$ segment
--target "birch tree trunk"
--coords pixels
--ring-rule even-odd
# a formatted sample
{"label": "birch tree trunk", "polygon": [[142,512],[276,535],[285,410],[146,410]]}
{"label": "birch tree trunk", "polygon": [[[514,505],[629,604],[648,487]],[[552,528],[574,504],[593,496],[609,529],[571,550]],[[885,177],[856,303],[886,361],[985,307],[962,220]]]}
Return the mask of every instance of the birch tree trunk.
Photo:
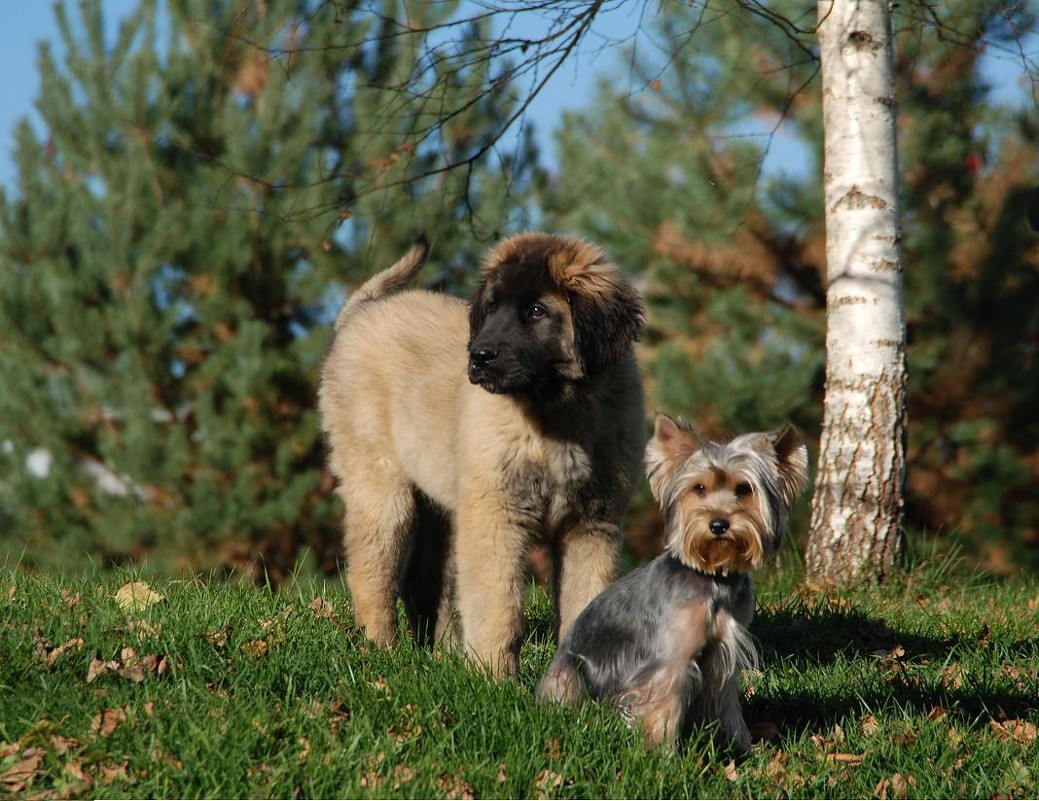
{"label": "birch tree trunk", "polygon": [[823,426],[806,561],[810,579],[841,584],[885,578],[901,551],[905,463],[906,391],[905,335],[891,28],[888,0],[821,0],[817,5],[824,112],[824,179],[827,273],[827,360]]}

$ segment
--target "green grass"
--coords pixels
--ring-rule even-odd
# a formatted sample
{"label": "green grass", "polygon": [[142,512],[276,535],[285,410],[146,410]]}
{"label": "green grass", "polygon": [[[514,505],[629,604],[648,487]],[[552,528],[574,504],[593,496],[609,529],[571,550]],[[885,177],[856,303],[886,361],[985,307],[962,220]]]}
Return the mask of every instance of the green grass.
{"label": "green grass", "polygon": [[1035,797],[1039,789],[1039,585],[1033,579],[999,583],[924,564],[880,588],[828,594],[803,588],[788,570],[758,583],[759,611],[753,627],[764,657],[764,672],[747,677],[746,718],[763,739],[739,762],[713,749],[709,736],[698,737],[679,753],[648,752],[610,710],[593,705],[576,710],[536,704],[531,694],[552,653],[547,635],[550,610],[543,595],[533,592],[519,681],[494,683],[451,656],[402,646],[390,654],[370,647],[353,627],[346,593],[340,583],[308,584],[278,594],[239,584],[148,579],[162,599],[138,611],[124,611],[113,596],[134,575],[105,573],[82,579],[57,579],[0,571],[0,793],[42,797],[641,797]]}

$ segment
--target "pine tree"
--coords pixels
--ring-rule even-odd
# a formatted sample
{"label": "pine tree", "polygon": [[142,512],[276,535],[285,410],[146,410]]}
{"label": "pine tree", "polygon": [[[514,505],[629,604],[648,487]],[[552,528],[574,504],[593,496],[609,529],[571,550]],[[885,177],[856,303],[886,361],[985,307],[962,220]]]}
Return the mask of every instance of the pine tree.
{"label": "pine tree", "polygon": [[[17,131],[18,185],[0,200],[0,423],[0,550],[27,565],[74,567],[92,559],[106,565],[148,559],[157,568],[237,569],[277,579],[293,568],[301,549],[308,548],[321,568],[332,569],[339,553],[338,510],[328,492],[314,398],[316,366],[347,283],[390,264],[420,230],[430,233],[441,282],[457,283],[493,234],[507,224],[505,209],[522,187],[529,151],[503,164],[482,153],[488,132],[508,109],[497,94],[474,102],[449,125],[432,125],[430,107],[450,95],[473,96],[492,79],[489,65],[455,70],[448,52],[430,59],[427,43],[399,32],[438,19],[451,8],[426,7],[427,18],[405,18],[403,4],[383,2],[380,16],[348,2],[170,0],[161,18],[148,0],[122,24],[115,42],[105,41],[100,0],[85,0],[77,20],[62,4],[56,12],[67,54],[60,64],[47,44],[40,50],[42,138],[25,122]],[[438,172],[443,163],[470,159],[469,171]],[[473,41],[488,34],[476,25],[464,35]]]}

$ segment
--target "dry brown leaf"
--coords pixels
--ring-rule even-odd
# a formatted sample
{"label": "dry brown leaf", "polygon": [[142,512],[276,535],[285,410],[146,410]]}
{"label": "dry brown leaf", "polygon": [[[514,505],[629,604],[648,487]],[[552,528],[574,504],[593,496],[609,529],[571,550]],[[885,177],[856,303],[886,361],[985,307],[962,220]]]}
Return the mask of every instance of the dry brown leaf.
{"label": "dry brown leaf", "polygon": [[180,771],[183,767],[183,763],[171,752],[156,744],[152,749],[150,757],[152,762],[156,764],[171,767]]}
{"label": "dry brown leaf", "polygon": [[57,735],[51,735],[49,741],[54,752],[59,756],[63,756],[79,746],[79,742],[72,738],[68,738]]}
{"label": "dry brown leaf", "polygon": [[863,734],[868,735],[874,734],[880,729],[875,716],[868,714],[861,719],[861,730]]}
{"label": "dry brown leaf", "polygon": [[32,785],[38,775],[40,766],[43,760],[43,753],[33,747],[24,751],[24,758],[0,773],[0,787],[9,792],[16,793],[20,792]]}
{"label": "dry brown leaf", "polygon": [[861,754],[845,753],[830,753],[825,755],[828,761],[854,766],[860,765],[865,761],[865,757]]}
{"label": "dry brown leaf", "polygon": [[136,683],[144,682],[145,674],[143,668],[139,665],[133,665],[131,666],[124,666],[118,669],[117,673],[120,676]]}
{"label": "dry brown leaf", "polygon": [[790,758],[780,749],[770,760],[765,770],[765,774],[767,778],[773,781],[778,781],[783,778],[786,772],[786,765]]}
{"label": "dry brown leaf", "polygon": [[1033,743],[1037,737],[1037,726],[1025,720],[1012,719],[1001,722],[991,720],[990,725],[996,737],[1005,742],[1012,740],[1018,744],[1027,745]]}
{"label": "dry brown leaf", "polygon": [[910,787],[915,789],[916,783],[915,779],[910,773],[905,776],[897,772],[891,777],[890,787],[892,792],[896,798],[903,799],[907,798]]}
{"label": "dry brown leaf", "polygon": [[725,766],[725,775],[728,780],[735,783],[738,780],[739,776],[735,760],[731,759]]}
{"label": "dry brown leaf", "polygon": [[79,782],[83,782],[89,785],[93,783],[93,778],[84,769],[82,763],[78,760],[73,760],[64,764],[61,771],[75,781]]}
{"label": "dry brown leaf", "polygon": [[99,677],[111,671],[119,670],[120,665],[116,660],[104,661],[95,656],[89,665],[86,680],[88,684],[92,683]]}
{"label": "dry brown leaf", "polygon": [[120,764],[110,763],[103,763],[100,767],[97,778],[99,783],[107,785],[120,780],[125,780],[129,778],[127,761]]}
{"label": "dry brown leaf", "polygon": [[126,721],[127,716],[124,708],[110,708],[103,710],[94,716],[91,727],[92,731],[102,737],[108,737]]}
{"label": "dry brown leaf", "polygon": [[397,790],[403,785],[413,780],[418,775],[416,771],[406,766],[398,765],[393,768],[392,774],[393,782],[393,789]]}
{"label": "dry brown leaf", "polygon": [[[546,768],[539,772],[535,778],[534,783],[539,798],[546,798],[550,795],[554,795],[553,790],[562,786],[563,780],[563,776]],[[441,785],[438,781],[438,787]]]}
{"label": "dry brown leaf", "polygon": [[327,619],[332,618],[334,614],[334,609],[332,604],[328,601],[321,597],[316,597],[309,605],[310,611],[317,617]]}
{"label": "dry brown leaf", "polygon": [[142,611],[163,600],[164,596],[153,591],[147,583],[138,581],[130,581],[119,588],[113,596],[124,613],[131,614]]}
{"label": "dry brown leaf", "polygon": [[59,646],[50,648],[50,647],[45,648],[44,658],[48,667],[52,669],[60,657],[65,653],[80,650],[85,644],[83,638],[76,637]]}
{"label": "dry brown leaf", "polygon": [[221,648],[225,647],[232,634],[232,628],[230,625],[220,630],[215,630],[207,632],[205,636],[208,642],[216,648]]}
{"label": "dry brown leaf", "polygon": [[269,650],[269,646],[267,642],[263,640],[252,640],[241,644],[241,652],[248,657],[259,658],[265,657]]}

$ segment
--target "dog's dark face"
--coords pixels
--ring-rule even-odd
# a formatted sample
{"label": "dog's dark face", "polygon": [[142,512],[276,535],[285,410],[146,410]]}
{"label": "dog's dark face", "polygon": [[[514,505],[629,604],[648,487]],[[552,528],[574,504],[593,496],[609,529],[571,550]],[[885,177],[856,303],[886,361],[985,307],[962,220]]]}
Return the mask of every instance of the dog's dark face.
{"label": "dog's dark face", "polygon": [[469,380],[490,392],[518,395],[551,393],[565,382],[577,381],[622,358],[641,331],[643,308],[636,292],[598,248],[575,239],[541,234],[521,234],[504,241],[489,253],[470,306]]}

